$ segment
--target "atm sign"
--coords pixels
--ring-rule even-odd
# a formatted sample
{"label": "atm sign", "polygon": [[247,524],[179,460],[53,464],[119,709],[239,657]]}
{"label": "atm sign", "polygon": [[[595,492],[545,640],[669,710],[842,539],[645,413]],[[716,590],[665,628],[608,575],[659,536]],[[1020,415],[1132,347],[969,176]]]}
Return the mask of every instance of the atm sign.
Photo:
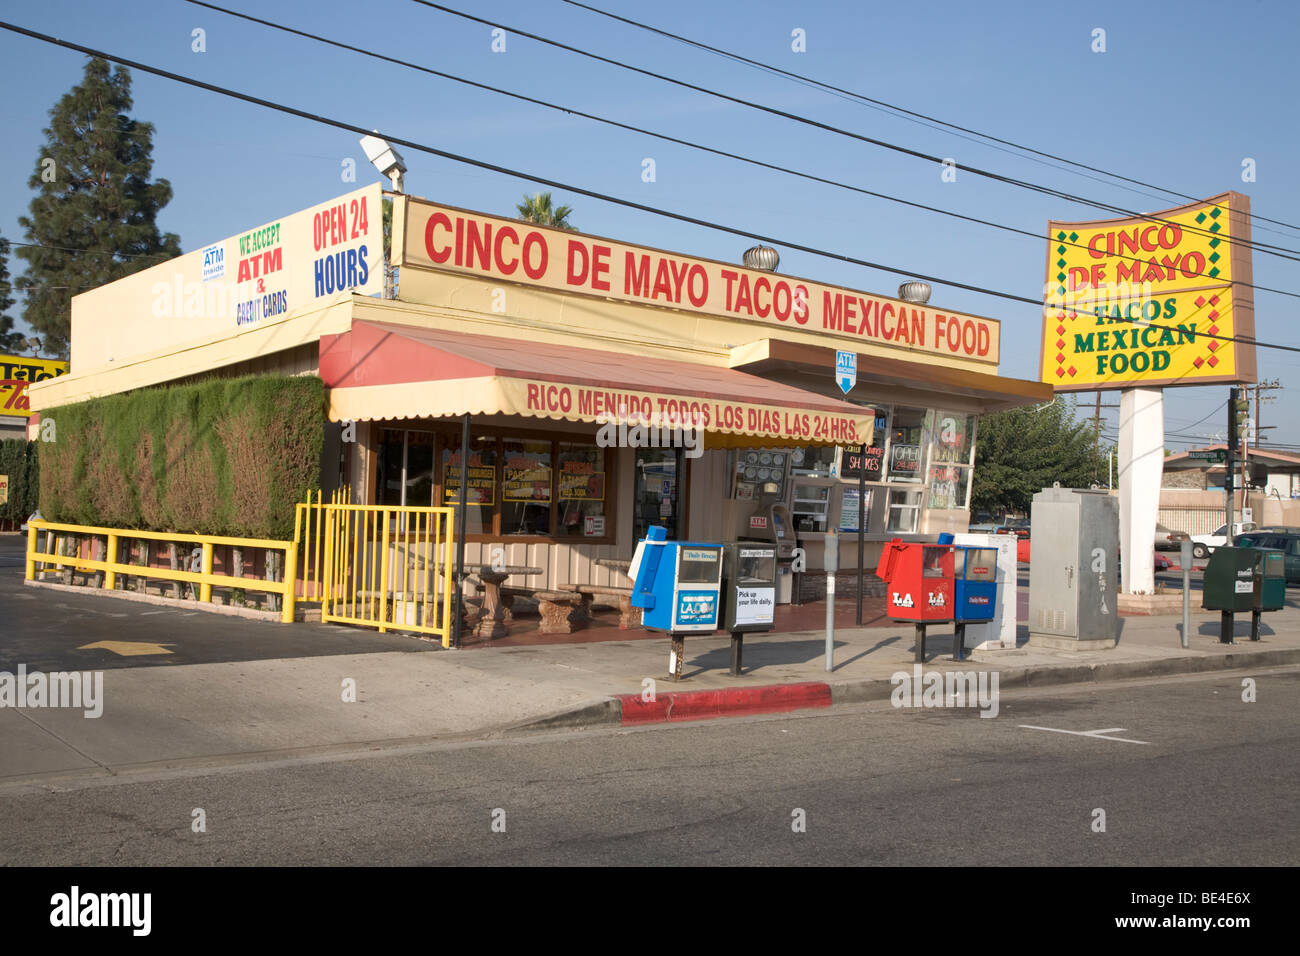
{"label": "atm sign", "polygon": [[756,515],[749,518],[749,526],[751,530],[766,530],[768,527],[768,520],[766,516]]}

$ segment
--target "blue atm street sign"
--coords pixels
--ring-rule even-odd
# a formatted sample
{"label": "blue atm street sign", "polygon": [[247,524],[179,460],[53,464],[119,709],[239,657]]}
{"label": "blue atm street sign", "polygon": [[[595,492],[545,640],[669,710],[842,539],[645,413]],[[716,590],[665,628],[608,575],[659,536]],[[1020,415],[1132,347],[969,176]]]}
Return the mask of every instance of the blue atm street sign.
{"label": "blue atm street sign", "polygon": [[856,385],[857,362],[857,353],[850,351],[837,350],[835,375],[836,381],[842,391],[846,394]]}

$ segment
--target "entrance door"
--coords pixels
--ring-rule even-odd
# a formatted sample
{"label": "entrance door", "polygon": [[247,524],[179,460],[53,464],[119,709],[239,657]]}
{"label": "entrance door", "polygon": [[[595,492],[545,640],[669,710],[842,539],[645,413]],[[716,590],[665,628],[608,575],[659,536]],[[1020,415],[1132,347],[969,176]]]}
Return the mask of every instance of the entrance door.
{"label": "entrance door", "polygon": [[634,524],[634,541],[642,540],[651,525],[665,526],[669,540],[681,540],[686,532],[682,504],[684,500],[685,457],[683,448],[637,448],[635,453]]}

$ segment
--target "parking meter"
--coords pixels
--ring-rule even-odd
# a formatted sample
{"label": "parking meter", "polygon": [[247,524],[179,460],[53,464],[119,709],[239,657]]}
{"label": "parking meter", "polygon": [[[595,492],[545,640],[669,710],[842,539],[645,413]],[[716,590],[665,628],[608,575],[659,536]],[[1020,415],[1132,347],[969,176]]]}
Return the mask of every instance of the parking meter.
{"label": "parking meter", "polygon": [[1193,544],[1189,536],[1180,541],[1180,565],[1183,575],[1183,614],[1181,646],[1185,648],[1189,647],[1190,617],[1190,577],[1194,557]]}
{"label": "parking meter", "polygon": [[827,531],[824,536],[824,566],[826,574],[826,627],[825,650],[825,668],[828,673],[833,669],[834,627],[834,612],[836,588],[836,573],[839,568],[839,537],[836,531]]}
{"label": "parking meter", "polygon": [[770,631],[774,625],[774,613],[776,601],[777,551],[776,546],[742,542],[735,542],[724,545],[724,585],[722,599],[722,628],[731,634],[731,675],[739,676],[742,668],[743,636],[746,632]]}
{"label": "parking meter", "polygon": [[670,676],[680,680],[684,653],[684,635],[691,633],[711,633],[717,629],[723,563],[721,543],[679,542],[666,540],[666,529],[657,526],[648,529],[647,537],[638,546],[638,556],[634,559],[635,581],[630,604],[643,610],[642,624],[648,629],[665,631],[672,638],[669,664]]}

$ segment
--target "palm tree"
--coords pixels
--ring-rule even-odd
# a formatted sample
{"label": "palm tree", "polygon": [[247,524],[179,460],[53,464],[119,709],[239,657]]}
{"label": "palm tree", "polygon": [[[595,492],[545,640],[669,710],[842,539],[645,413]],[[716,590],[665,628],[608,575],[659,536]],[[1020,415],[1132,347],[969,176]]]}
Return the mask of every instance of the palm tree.
{"label": "palm tree", "polygon": [[524,201],[516,206],[520,218],[525,221],[575,232],[575,227],[567,221],[573,208],[567,205],[552,207],[551,192],[540,192],[530,196],[525,194]]}

